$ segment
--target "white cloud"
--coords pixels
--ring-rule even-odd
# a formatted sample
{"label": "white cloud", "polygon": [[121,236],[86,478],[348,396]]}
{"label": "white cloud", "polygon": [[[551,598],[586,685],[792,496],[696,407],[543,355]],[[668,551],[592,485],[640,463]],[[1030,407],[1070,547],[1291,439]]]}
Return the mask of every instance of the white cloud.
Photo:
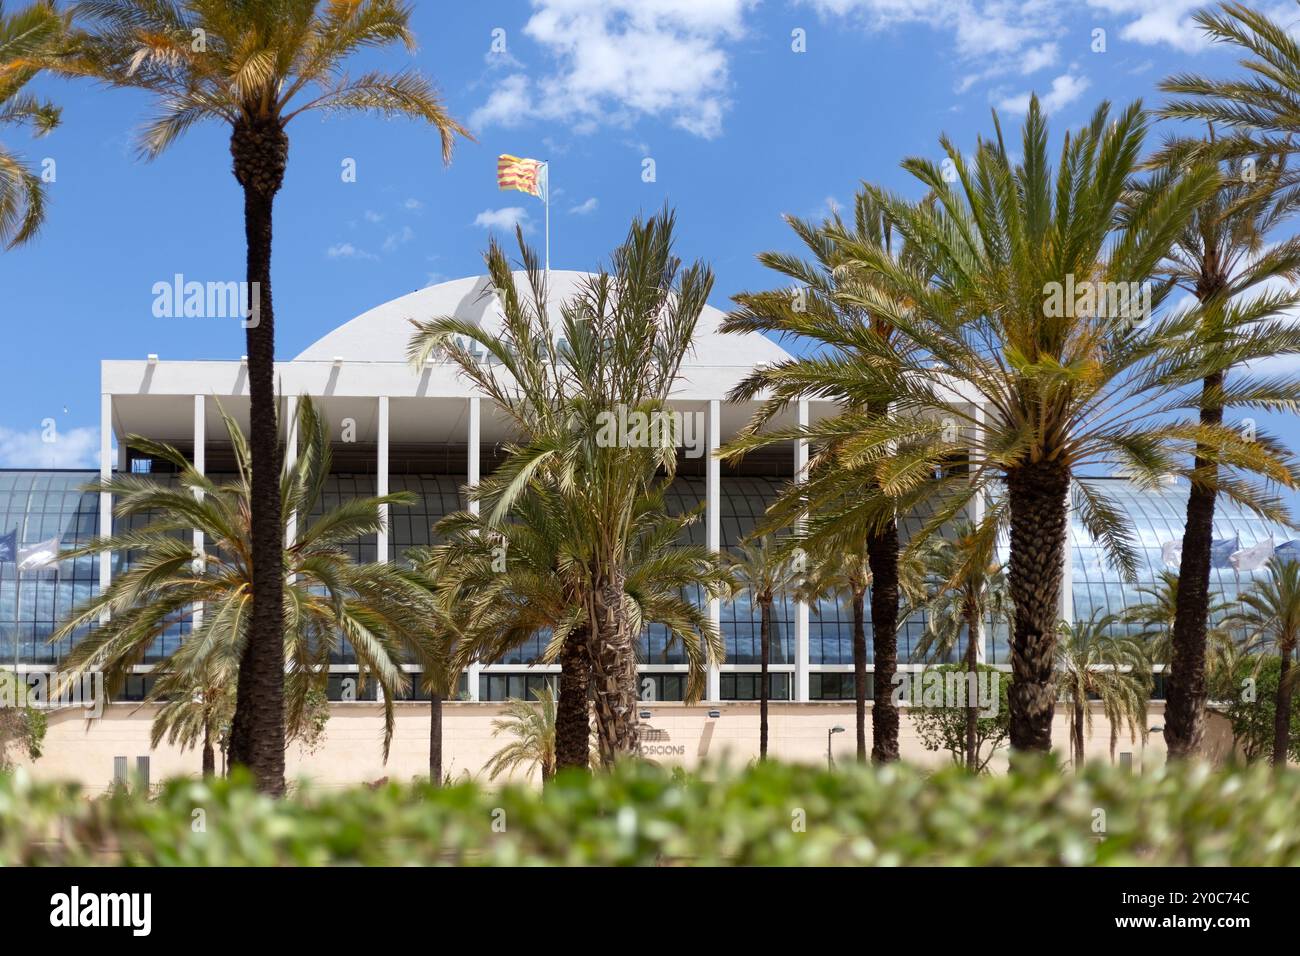
{"label": "white cloud", "polygon": [[1190,15],[1208,5],[1202,0],[1088,0],[1091,6],[1126,21],[1119,31],[1120,38],[1145,45],[1168,44],[1183,52],[1195,52],[1205,48],[1209,45],[1204,35]]}
{"label": "white cloud", "polygon": [[582,203],[572,206],[568,212],[579,215],[585,215],[595,211],[598,206],[598,201],[596,197],[590,197]]}
{"label": "white cloud", "polygon": [[[951,36],[957,61],[964,70],[954,87],[963,94],[977,84],[1003,76],[1026,75],[1058,64],[1061,47],[1070,55],[1088,52],[1093,28],[1101,27],[1108,31],[1109,53],[1115,56],[1117,40],[1150,46],[1164,44],[1182,52],[1197,52],[1209,45],[1191,14],[1209,5],[1205,0],[1050,0],[794,0],[827,20],[841,20],[875,32],[916,24]],[[1275,10],[1291,10],[1282,22],[1294,19],[1294,7],[1284,6]]]}
{"label": "white cloud", "polygon": [[470,127],[513,126],[533,119],[566,122],[579,132],[588,132],[603,124],[627,125],[640,116],[662,117],[679,127],[707,139],[718,135],[729,103],[729,57],[725,46],[744,36],[743,17],[757,0],[532,0],[534,12],[523,32],[548,52],[556,67],[535,81],[518,71],[500,80],[484,104],[470,115]]}
{"label": "white cloud", "polygon": [[1020,68],[1021,75],[1028,75],[1042,69],[1055,65],[1059,60],[1059,48],[1056,42],[1047,42],[1024,52]]}
{"label": "white cloud", "polygon": [[[18,431],[0,426],[0,467],[11,468],[93,468],[98,466],[100,446],[98,428],[78,427],[63,431],[47,432],[43,427],[26,431]],[[45,441],[46,436],[53,437],[54,441]]]}
{"label": "white cloud", "polygon": [[407,198],[403,204],[403,208],[409,211],[417,211],[422,210],[423,204],[421,201],[415,198]]}
{"label": "white cloud", "polygon": [[500,82],[489,96],[487,101],[469,116],[469,125],[475,129],[493,126],[512,128],[530,119],[532,112],[528,77],[520,73],[510,75]]}
{"label": "white cloud", "polygon": [[378,223],[384,220],[383,215],[373,210],[366,210],[363,215],[366,221],[372,223]]}
{"label": "white cloud", "polygon": [[330,259],[350,259],[377,260],[378,256],[356,247],[351,242],[341,242],[328,247],[325,254]]}
{"label": "white cloud", "polygon": [[401,230],[389,234],[386,238],[382,246],[383,252],[393,252],[401,246],[411,241],[415,238],[415,232],[408,226],[403,226]]}
{"label": "white cloud", "polygon": [[[1042,109],[1049,114],[1054,113],[1077,100],[1090,85],[1089,79],[1074,72],[1069,72],[1056,77],[1052,82],[1050,90],[1039,96]],[[1027,112],[1031,97],[1031,92],[1024,92],[998,100],[998,107],[1006,112],[1022,114]]]}
{"label": "white cloud", "polygon": [[532,227],[527,210],[521,207],[506,207],[494,210],[484,210],[475,217],[473,225],[490,230],[513,231],[518,224],[525,232],[531,231]]}

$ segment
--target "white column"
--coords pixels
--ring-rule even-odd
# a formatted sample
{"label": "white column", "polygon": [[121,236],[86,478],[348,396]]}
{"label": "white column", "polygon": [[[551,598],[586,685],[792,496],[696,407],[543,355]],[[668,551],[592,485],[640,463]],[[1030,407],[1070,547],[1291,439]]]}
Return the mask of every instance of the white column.
{"label": "white column", "polygon": [[[809,607],[804,601],[797,601],[795,608],[795,668],[792,700],[805,701],[810,700],[809,673]],[[806,440],[797,438],[794,445],[794,473],[796,482],[801,483],[807,479],[808,447]],[[809,424],[809,405],[807,399],[799,399],[797,406],[797,423],[802,428]]]}
{"label": "white column", "polygon": [[[286,469],[293,467],[296,463],[298,453],[297,414],[298,399],[292,396],[285,399],[286,443],[284,453],[284,465]],[[287,545],[296,538],[298,516],[296,512],[291,512],[286,519],[286,528],[285,539]]]}
{"label": "white column", "polygon": [[[468,399],[467,471],[467,485],[472,488],[477,488],[480,482],[480,398],[475,396]],[[472,500],[469,504],[470,513],[479,514],[479,503]]]}
{"label": "white column", "polygon": [[[468,399],[467,456],[467,485],[472,488],[476,488],[480,481],[480,397],[474,396]],[[479,687],[480,674],[483,666],[481,662],[476,660],[468,667],[468,691],[471,702],[480,700]],[[479,502],[470,500],[468,507],[471,513],[479,514]]]}
{"label": "white column", "polygon": [[[379,396],[378,401],[377,428],[377,458],[376,491],[378,496],[386,496],[389,492],[389,396]],[[389,505],[380,505],[382,524],[377,533],[377,562],[387,563],[389,559]],[[385,699],[384,688],[376,682],[376,702],[383,703]]]}
{"label": "white column", "polygon": [[[100,477],[103,482],[110,481],[112,474],[112,399],[110,394],[104,392],[101,396],[101,436]],[[109,537],[112,533],[112,495],[106,492],[100,492],[100,522],[99,533],[101,537]],[[103,551],[100,555],[99,587],[102,592],[111,584],[111,551]],[[107,623],[108,615],[105,610],[100,619],[101,623]]]}
{"label": "white column", "polygon": [[[389,398],[381,395],[378,399],[378,413],[377,495],[381,497],[389,495]],[[389,550],[389,508],[386,504],[381,506],[382,525],[377,534],[377,561],[387,563]]]}
{"label": "white column", "polygon": [[[193,430],[193,446],[192,463],[195,470],[200,474],[206,474],[205,437],[205,396],[197,393],[194,397]],[[202,560],[205,550],[204,532],[196,528],[193,532],[193,548],[199,559],[198,567],[203,568]],[[201,625],[203,616],[203,603],[196,603],[192,618],[192,628],[197,628]],[[203,500],[203,490],[194,488],[194,494],[197,500]]]}
{"label": "white column", "polygon": [[[707,546],[712,553],[720,552],[720,460],[715,456],[720,444],[720,399],[709,400],[707,416],[706,503],[706,522]],[[709,666],[707,681],[706,700],[712,702],[720,700],[720,671],[716,662]],[[720,629],[721,611],[721,600],[713,597],[709,603],[709,617],[714,627]]]}

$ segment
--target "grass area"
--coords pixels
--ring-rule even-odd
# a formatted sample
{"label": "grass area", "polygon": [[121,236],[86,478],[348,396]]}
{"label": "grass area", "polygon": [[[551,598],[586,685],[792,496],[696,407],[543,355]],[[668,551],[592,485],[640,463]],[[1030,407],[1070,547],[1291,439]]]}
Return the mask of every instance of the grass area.
{"label": "grass area", "polygon": [[884,769],[849,767],[832,773],[773,763],[737,771],[717,767],[700,776],[632,762],[610,774],[562,776],[542,793],[518,786],[490,793],[469,782],[440,789],[399,784],[324,793],[304,786],[279,803],[260,796],[243,780],[172,780],[151,800],[123,793],[91,799],[72,786],[35,783],[21,773],[0,775],[0,863],[165,865],[654,864],[801,865],[851,864],[1066,865],[1300,865],[1300,829],[1293,820],[1300,801],[1300,772],[1273,773],[1263,767],[1215,771],[1204,765],[1173,767],[1139,777],[1102,765],[1077,775],[1047,763],[1016,774],[972,778],[956,768],[930,773],[900,765]]}

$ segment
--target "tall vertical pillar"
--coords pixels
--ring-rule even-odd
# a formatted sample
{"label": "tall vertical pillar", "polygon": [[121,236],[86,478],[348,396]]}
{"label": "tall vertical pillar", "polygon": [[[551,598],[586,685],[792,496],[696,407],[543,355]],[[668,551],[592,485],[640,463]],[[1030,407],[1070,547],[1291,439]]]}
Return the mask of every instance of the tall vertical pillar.
{"label": "tall vertical pillar", "polygon": [[[192,463],[195,470],[200,474],[206,474],[205,398],[204,394],[195,394],[194,399],[193,422],[193,444]],[[203,570],[205,547],[204,532],[198,528],[193,530],[193,547],[196,558],[195,566],[198,571]],[[201,625],[203,617],[203,603],[197,603],[194,608],[191,627],[196,629]],[[195,488],[193,493],[200,502],[204,496],[202,489]]]}
{"label": "tall vertical pillar", "polygon": [[[476,489],[480,481],[480,429],[481,401],[478,396],[473,396],[468,399],[467,448],[467,486]],[[476,660],[468,667],[468,692],[471,701],[477,701],[481,698],[479,686],[483,663]],[[479,514],[479,502],[470,500],[468,507],[471,513]]]}
{"label": "tall vertical pillar", "polygon": [[[298,439],[297,414],[298,398],[290,396],[285,401],[286,442],[284,453],[284,463],[286,468],[291,468],[296,464],[298,453]],[[286,546],[296,538],[298,517],[296,512],[292,512],[287,516],[286,525]]]}
{"label": "tall vertical pillar", "polygon": [[[801,600],[795,603],[795,670],[791,698],[796,701],[806,701],[810,700],[809,661],[809,606]],[[794,474],[796,483],[806,482],[808,462],[808,445],[805,439],[800,438],[794,442]],[[809,422],[809,404],[807,399],[799,399],[797,406],[797,425],[805,429]]]}
{"label": "tall vertical pillar", "polygon": [[[720,552],[720,460],[715,456],[720,446],[720,400],[714,399],[708,402],[707,421],[706,498],[706,541],[708,549],[715,554]],[[707,677],[706,699],[711,702],[721,700],[719,665],[715,662],[710,664]],[[720,630],[721,616],[721,600],[713,597],[709,602],[709,617],[714,627]]]}
{"label": "tall vertical pillar", "polygon": [[[378,402],[377,431],[377,470],[376,493],[381,497],[389,495],[389,396],[379,396]],[[390,510],[388,504],[380,505],[381,525],[377,535],[377,561],[383,563],[389,562],[389,522]]]}
{"label": "tall vertical pillar", "polygon": [[[104,392],[101,396],[101,428],[100,477],[102,482],[108,482],[112,476],[112,399],[110,394]],[[100,512],[99,535],[106,538],[112,535],[112,495],[107,492],[100,492]],[[111,551],[102,551],[100,556],[99,587],[101,591],[106,590],[111,582],[111,568],[112,556]],[[107,623],[108,613],[103,611],[100,618],[101,623]]]}
{"label": "tall vertical pillar", "polygon": [[[389,396],[379,396],[377,414],[377,455],[376,494],[381,497],[389,494]],[[389,524],[390,510],[388,504],[382,504],[380,508],[381,523],[376,536],[377,551],[375,561],[386,564],[389,560]],[[376,682],[376,701],[382,703],[385,698],[384,689]]]}

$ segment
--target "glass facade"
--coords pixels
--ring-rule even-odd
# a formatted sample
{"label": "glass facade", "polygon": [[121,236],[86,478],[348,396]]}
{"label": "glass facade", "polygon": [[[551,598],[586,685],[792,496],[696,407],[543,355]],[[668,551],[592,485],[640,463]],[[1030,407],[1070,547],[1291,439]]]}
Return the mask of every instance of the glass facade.
{"label": "glass facade", "polygon": [[[60,563],[56,569],[24,573],[19,580],[15,563],[7,562],[0,565],[0,662],[54,665],[71,650],[72,639],[53,647],[48,640],[58,622],[64,620],[75,606],[93,596],[99,582],[99,560],[93,556]],[[97,478],[97,473],[78,471],[1,471],[0,476],[0,536],[14,532],[18,549],[57,537],[65,549],[86,544],[97,534],[99,522],[99,496],[81,489],[84,484]]]}
{"label": "glass facade", "polygon": [[[0,564],[0,664],[56,665],[70,650],[71,640],[54,647],[47,642],[58,621],[94,593],[100,575],[97,557],[60,562],[58,569],[24,574],[18,582],[14,562]],[[65,549],[87,543],[99,530],[99,496],[80,489],[98,477],[90,471],[0,471],[0,536],[14,530],[19,548],[57,537]],[[1144,490],[1118,479],[1093,479],[1093,484],[1112,498],[1126,513],[1141,556],[1139,585],[1153,583],[1163,564],[1164,545],[1181,542],[1186,499],[1185,484]],[[810,693],[813,699],[851,699],[852,611],[847,600],[826,600],[809,612]],[[465,479],[447,475],[392,475],[389,489],[415,493],[415,506],[391,508],[389,559],[400,560],[408,548],[432,543],[431,527],[439,518],[463,506],[459,490]],[[1096,609],[1115,614],[1139,601],[1135,585],[1125,582],[1075,517],[1071,530],[1072,586],[1075,618],[1086,618]],[[1215,517],[1216,558],[1212,586],[1227,599],[1249,584],[1252,572],[1235,573],[1226,555],[1272,538],[1276,547],[1291,541],[1294,534],[1229,502],[1219,501]],[[759,663],[758,610],[743,596],[720,607],[727,654],[721,681],[723,699],[753,699],[759,678],[747,666]],[[728,477],[722,481],[720,519],[722,547],[733,550],[753,528],[782,486],[782,478]],[[680,700],[684,694],[685,676],[678,667],[685,663],[680,647],[670,644],[661,628],[649,628],[639,642],[640,659],[647,668],[642,697],[647,700]],[[527,669],[543,650],[548,635],[539,634],[479,676],[478,687],[482,700],[524,696],[549,677]],[[773,697],[789,698],[794,660],[795,602],[786,598],[774,607]],[[320,508],[329,508],[350,497],[375,493],[375,475],[339,474],[331,477]],[[703,478],[682,478],[674,482],[668,494],[669,507],[678,514],[699,507],[706,497]],[[924,621],[908,620],[899,633],[899,661],[911,664]],[[146,658],[146,664],[169,652],[185,635],[184,622],[168,633]],[[1007,664],[1007,634],[992,633],[985,658],[992,663]],[[373,560],[377,554],[374,535],[348,546],[357,560]],[[705,544],[706,525],[703,514],[686,532],[693,543]],[[333,660],[343,673],[356,662],[346,645]],[[869,651],[871,646],[870,601],[864,609]],[[903,522],[903,537],[918,526],[920,517]],[[115,573],[124,567],[129,555],[114,556]]]}

